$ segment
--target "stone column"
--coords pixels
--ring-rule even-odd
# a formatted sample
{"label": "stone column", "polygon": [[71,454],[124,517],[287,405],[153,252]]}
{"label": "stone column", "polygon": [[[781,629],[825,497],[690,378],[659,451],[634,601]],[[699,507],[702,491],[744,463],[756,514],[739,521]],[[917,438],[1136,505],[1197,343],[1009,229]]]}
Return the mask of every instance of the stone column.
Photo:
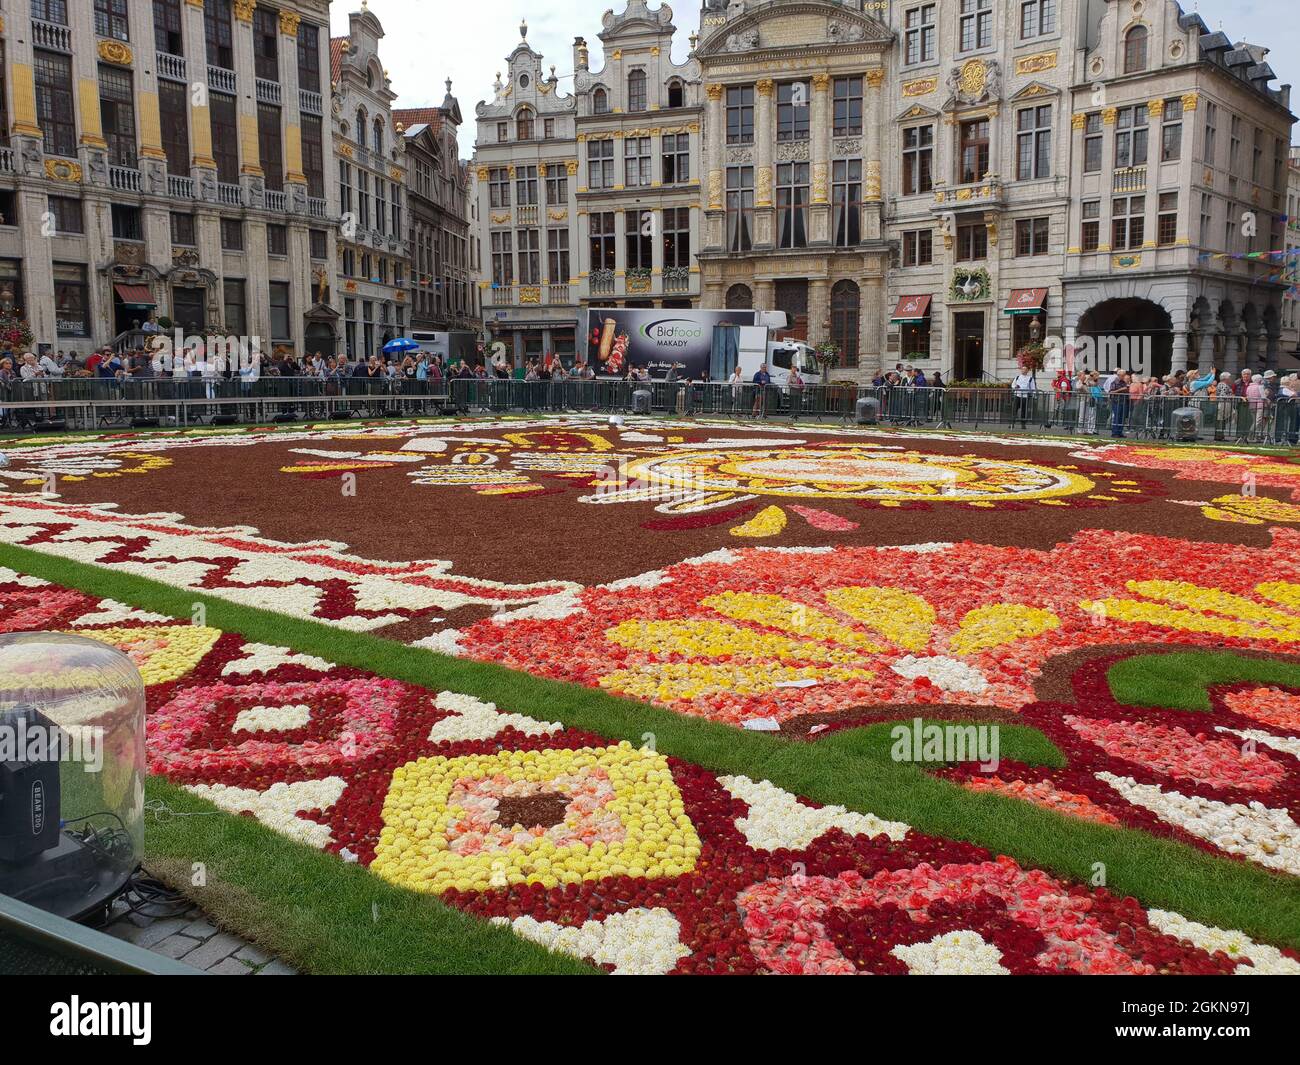
{"label": "stone column", "polygon": [[774,193],[773,148],[775,118],[773,108],[775,82],[770,78],[762,78],[755,85],[755,246],[771,246],[776,243],[775,228],[773,221],[773,199]]}
{"label": "stone column", "polygon": [[[303,169],[303,154],[301,129],[297,51],[297,36],[301,17],[295,13],[282,10],[279,15],[280,45],[279,63],[280,83],[282,90],[282,116],[284,143],[284,177],[290,210],[305,217],[308,213],[307,194],[307,179]],[[389,130],[390,136],[397,138],[396,130]]]}
{"label": "stone column", "polygon": [[884,278],[880,272],[881,264],[877,261],[868,261],[867,266],[867,276],[863,277],[861,287],[861,332],[859,370],[864,379],[869,378],[874,370],[884,369],[886,344],[884,320],[885,289]]}
{"label": "stone column", "polygon": [[755,309],[766,310],[774,310],[774,293],[775,285],[772,279],[755,279],[753,283],[753,297]]}
{"label": "stone column", "polygon": [[812,92],[810,122],[810,149],[811,207],[809,225],[810,243],[831,243],[833,239],[830,224],[830,162],[833,124],[829,98],[830,76],[824,72],[812,76]]}
{"label": "stone column", "polygon": [[830,282],[828,278],[812,278],[809,285],[808,326],[808,343],[814,347],[829,338],[830,292]]}
{"label": "stone column", "polygon": [[[1117,108],[1107,107],[1102,111],[1103,121],[1102,160],[1100,173],[1104,176],[1113,172],[1115,164],[1114,131],[1117,115]],[[1111,212],[1112,196],[1103,193],[1100,197],[1099,252],[1111,253],[1112,217]]]}
{"label": "stone column", "polygon": [[864,118],[864,183],[863,194],[864,204],[863,237],[869,241],[881,238],[882,189],[881,131],[887,121],[884,114],[885,96],[883,89],[884,71],[880,67],[866,71],[865,84],[868,90]]}
{"label": "stone column", "polygon": [[1188,354],[1189,340],[1187,322],[1183,315],[1174,315],[1172,321],[1173,333],[1171,363],[1171,372],[1186,371],[1188,367]]}
{"label": "stone column", "polygon": [[258,133],[258,113],[256,95],[256,79],[252,22],[255,5],[251,0],[242,0],[234,4],[233,37],[233,49],[236,75],[240,91],[237,96],[241,166],[240,171],[247,205],[260,208],[265,204],[264,172],[260,164],[260,149]]}
{"label": "stone column", "polygon": [[1215,338],[1221,335],[1221,330],[1212,322],[1202,323],[1201,338],[1199,348],[1199,360],[1198,369],[1202,375],[1213,368],[1215,364]]}
{"label": "stone column", "polygon": [[[190,79],[189,104],[189,126],[192,174],[196,184],[196,193],[204,202],[215,203],[217,198],[216,181],[216,162],[213,156],[211,117],[208,94],[205,30],[203,8],[190,0],[182,8],[182,33],[187,53],[187,71]],[[196,84],[203,91],[195,91]]]}

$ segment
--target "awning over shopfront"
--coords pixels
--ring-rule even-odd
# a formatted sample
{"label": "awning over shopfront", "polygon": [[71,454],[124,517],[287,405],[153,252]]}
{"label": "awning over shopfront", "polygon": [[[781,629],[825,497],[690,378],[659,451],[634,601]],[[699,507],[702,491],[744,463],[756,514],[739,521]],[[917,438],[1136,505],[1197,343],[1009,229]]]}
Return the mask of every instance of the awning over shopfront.
{"label": "awning over shopfront", "polygon": [[1008,299],[1003,313],[1008,315],[1037,314],[1044,312],[1048,292],[1046,288],[1014,289]]}
{"label": "awning over shopfront", "polygon": [[899,301],[891,317],[890,322],[917,322],[922,321],[929,317],[932,296],[928,294],[904,295]]}
{"label": "awning over shopfront", "polygon": [[156,306],[156,302],[153,298],[148,285],[115,284],[114,288],[119,299],[123,304],[131,306],[150,307]]}

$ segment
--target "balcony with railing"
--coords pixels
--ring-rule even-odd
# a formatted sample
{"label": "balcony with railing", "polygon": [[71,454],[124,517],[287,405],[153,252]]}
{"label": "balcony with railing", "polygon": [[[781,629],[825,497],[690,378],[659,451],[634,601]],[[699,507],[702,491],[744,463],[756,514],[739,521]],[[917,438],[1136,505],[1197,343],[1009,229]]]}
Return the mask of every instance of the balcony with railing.
{"label": "balcony with railing", "polygon": [[32,43],[34,48],[72,53],[71,32],[68,26],[32,18]]}
{"label": "balcony with railing", "polygon": [[224,68],[208,65],[208,87],[212,91],[233,95],[237,93],[237,81],[235,72]]}
{"label": "balcony with railing", "polygon": [[0,173],[6,173],[11,174],[15,173],[14,150],[9,147],[0,147]]}
{"label": "balcony with railing", "polygon": [[613,270],[600,269],[591,271],[589,278],[589,290],[592,295],[613,295],[616,287],[616,276]]}
{"label": "balcony with railing", "polygon": [[689,267],[665,267],[663,271],[663,292],[668,293],[685,293],[690,291],[692,287],[692,279]]}
{"label": "balcony with railing", "polygon": [[225,183],[218,182],[217,187],[217,199],[220,204],[228,206],[242,206],[243,200],[242,188],[239,184]]}
{"label": "balcony with railing", "polygon": [[1147,185],[1147,168],[1144,164],[1139,166],[1123,167],[1116,168],[1113,173],[1113,191],[1121,193],[1144,191]]}
{"label": "balcony with railing", "polygon": [[538,221],[539,209],[537,205],[518,205],[515,212],[517,225],[536,225]]}
{"label": "balcony with railing", "polygon": [[256,78],[256,98],[258,102],[271,105],[280,105],[282,101],[282,89],[279,83],[262,78]]}
{"label": "balcony with railing", "polygon": [[515,304],[515,290],[513,286],[493,284],[484,294],[484,304],[494,306],[509,306]]}
{"label": "balcony with railing", "polygon": [[167,179],[168,195],[173,198],[180,199],[193,199],[195,194],[195,183],[191,177],[169,174]]}
{"label": "balcony with railing", "polygon": [[316,92],[305,89],[299,89],[299,107],[302,112],[315,115],[323,115],[323,98],[321,93]]}
{"label": "balcony with railing", "polygon": [[110,186],[113,190],[140,193],[143,186],[142,175],[138,169],[124,166],[109,166]]}
{"label": "balcony with railing", "polygon": [[1001,206],[1003,198],[1003,186],[1000,178],[989,173],[980,181],[946,185],[940,182],[935,182],[933,210],[938,211],[960,210],[964,208],[983,208]]}
{"label": "balcony with railing", "polygon": [[326,219],[328,214],[328,207],[327,200],[321,198],[309,197],[308,201],[309,213],[313,218],[322,219]]}
{"label": "balcony with railing", "polygon": [[156,70],[159,77],[182,82],[189,82],[187,60],[182,56],[174,55],[170,53],[159,51],[156,55]]}
{"label": "balcony with railing", "polygon": [[283,191],[266,190],[266,209],[273,212],[285,212],[287,209],[287,193]]}
{"label": "balcony with railing", "polygon": [[653,278],[652,271],[648,268],[631,268],[626,271],[625,282],[625,290],[628,295],[647,295],[651,293],[653,285]]}
{"label": "balcony with railing", "polygon": [[547,286],[547,304],[552,305],[567,305],[573,303],[572,292],[572,286],[567,283],[552,283]]}

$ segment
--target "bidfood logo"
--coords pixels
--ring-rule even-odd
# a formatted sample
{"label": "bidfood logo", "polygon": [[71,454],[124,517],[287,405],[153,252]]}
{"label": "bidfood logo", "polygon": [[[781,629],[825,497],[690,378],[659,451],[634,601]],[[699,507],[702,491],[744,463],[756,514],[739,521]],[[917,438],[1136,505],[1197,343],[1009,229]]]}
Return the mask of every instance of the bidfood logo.
{"label": "bidfood logo", "polygon": [[684,348],[692,342],[702,340],[705,336],[703,327],[696,323],[679,319],[664,319],[648,323],[641,328],[642,336],[662,348]]}

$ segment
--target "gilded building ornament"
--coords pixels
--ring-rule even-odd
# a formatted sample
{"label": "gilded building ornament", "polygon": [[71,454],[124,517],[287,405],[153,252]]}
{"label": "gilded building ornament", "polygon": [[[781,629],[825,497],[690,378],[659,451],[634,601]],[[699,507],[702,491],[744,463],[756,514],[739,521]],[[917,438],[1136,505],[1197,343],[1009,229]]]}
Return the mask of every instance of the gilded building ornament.
{"label": "gilded building ornament", "polygon": [[811,81],[814,89],[819,92],[824,92],[828,89],[830,82],[830,76],[826,73],[813,74]]}
{"label": "gilded building ornament", "polygon": [[706,93],[709,100],[717,102],[722,98],[724,87],[720,84],[709,84],[706,88]]}
{"label": "gilded building ornament", "polygon": [[1056,68],[1058,63],[1058,53],[1055,50],[1018,58],[1015,67],[1017,74],[1035,74]]}
{"label": "gilded building ornament", "polygon": [[129,46],[119,41],[113,40],[100,40],[98,44],[98,54],[101,60],[111,64],[130,67],[133,63],[133,53]]}
{"label": "gilded building ornament", "polygon": [[1103,110],[1103,122],[1107,125],[1114,125],[1117,118],[1117,109],[1113,107],[1109,107]]}
{"label": "gilded building ornament", "polygon": [[45,164],[46,176],[52,180],[69,183],[81,183],[83,174],[81,166],[77,163],[60,159],[46,159]]}
{"label": "gilded building ornament", "polygon": [[902,85],[902,94],[906,97],[924,96],[932,93],[938,88],[938,77],[927,77],[906,82]]}
{"label": "gilded building ornament", "polygon": [[1071,122],[1073,130],[1081,130],[1085,128],[1087,123],[1087,115],[1083,112],[1072,115]]}
{"label": "gilded building ornament", "polygon": [[251,23],[257,5],[255,0],[233,0],[233,9],[235,18],[241,21]]}
{"label": "gilded building ornament", "polygon": [[877,68],[866,71],[866,82],[873,89],[878,88],[883,84],[884,76],[884,70]]}
{"label": "gilded building ornament", "polygon": [[297,36],[301,19],[301,15],[291,12],[282,10],[279,14],[279,24],[281,33],[288,36]]}
{"label": "gilded building ornament", "polygon": [[1183,95],[1181,99],[1182,105],[1184,111],[1196,111],[1199,100],[1199,93],[1192,92]]}
{"label": "gilded building ornament", "polygon": [[769,78],[758,79],[756,86],[756,91],[761,96],[771,96],[774,90],[775,84],[773,79]]}

